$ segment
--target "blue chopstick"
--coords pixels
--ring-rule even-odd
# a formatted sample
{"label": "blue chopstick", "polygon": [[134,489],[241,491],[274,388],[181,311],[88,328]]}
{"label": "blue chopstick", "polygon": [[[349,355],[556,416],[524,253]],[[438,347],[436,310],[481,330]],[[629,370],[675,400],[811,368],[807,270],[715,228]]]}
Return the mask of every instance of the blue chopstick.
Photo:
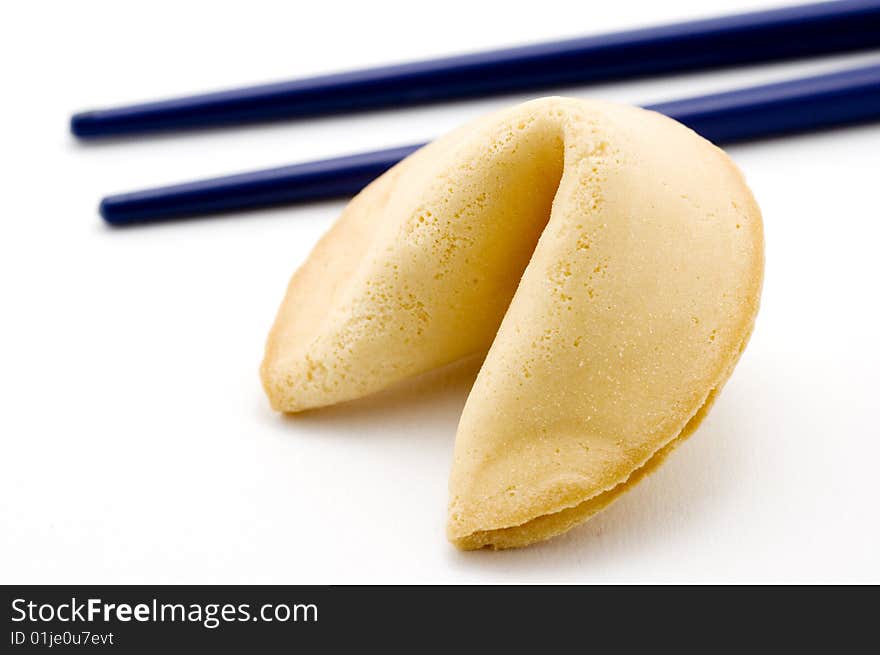
{"label": "blue chopstick", "polygon": [[[729,143],[880,119],[880,64],[824,75],[653,105],[646,107],[676,119],[716,143]],[[105,197],[100,204],[100,214],[111,225],[124,225],[353,195],[404,157],[419,148],[419,144],[181,184]]]}
{"label": "blue chopstick", "polygon": [[880,46],[880,0],[844,0],[715,18],[650,28],[344,73],[115,108],[83,112],[72,116],[71,130],[78,138],[87,139],[229,125],[333,114],[579,84],[852,51]]}

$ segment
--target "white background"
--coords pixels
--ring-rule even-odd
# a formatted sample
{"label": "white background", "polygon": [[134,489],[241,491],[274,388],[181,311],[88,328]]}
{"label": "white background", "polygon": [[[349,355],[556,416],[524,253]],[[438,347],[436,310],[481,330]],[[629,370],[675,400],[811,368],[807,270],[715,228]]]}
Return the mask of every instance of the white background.
{"label": "white background", "polygon": [[[464,367],[391,394],[291,419],[270,412],[256,376],[264,341],[289,276],[344,205],[336,202],[128,230],[106,229],[94,211],[105,193],[430,139],[472,117],[531,95],[84,147],[66,134],[68,115],[76,110],[370,65],[637,26],[761,7],[763,1],[474,2],[249,2],[74,2],[5,4],[2,13],[0,295],[0,583],[682,582],[880,581],[878,501],[878,320],[880,125],[731,147],[765,213],[768,264],[762,310],[752,342],[707,422],[659,471],[602,515],[556,540],[520,551],[459,553],[444,540],[446,484],[456,424],[473,373]],[[877,53],[560,91],[564,94],[648,103],[880,60]]]}

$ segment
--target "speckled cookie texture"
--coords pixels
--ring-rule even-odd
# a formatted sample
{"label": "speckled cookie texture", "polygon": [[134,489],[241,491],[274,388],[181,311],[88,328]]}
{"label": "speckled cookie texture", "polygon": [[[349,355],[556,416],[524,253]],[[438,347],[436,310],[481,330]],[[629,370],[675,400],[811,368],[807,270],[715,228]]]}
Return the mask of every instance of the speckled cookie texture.
{"label": "speckled cookie texture", "polygon": [[383,175],[356,197],[292,278],[269,338],[261,371],[264,388],[275,410],[296,412],[361,397],[463,357],[488,351],[461,417],[454,450],[447,531],[449,539],[462,549],[519,547],[559,534],[598,512],[645,475],[697,427],[743,351],[756,318],[763,275],[763,238],[760,212],[739,171],[721,150],[669,118],[639,108],[554,97],[536,100],[484,117],[426,146]]}

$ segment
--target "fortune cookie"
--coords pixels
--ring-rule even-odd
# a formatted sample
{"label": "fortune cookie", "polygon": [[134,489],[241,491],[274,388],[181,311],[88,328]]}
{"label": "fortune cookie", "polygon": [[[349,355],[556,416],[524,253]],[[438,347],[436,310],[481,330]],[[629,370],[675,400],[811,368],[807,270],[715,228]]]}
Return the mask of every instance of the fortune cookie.
{"label": "fortune cookie", "polygon": [[448,538],[462,549],[519,547],[559,534],[595,514],[636,483],[697,427],[734,367],[750,336],[758,308],[763,274],[763,238],[760,212],[739,171],[724,152],[677,122],[651,111],[615,104],[554,97],[535,100],[477,120],[427,145],[381,176],[355,197],[292,278],[268,339],[260,376],[275,410],[297,412],[362,397],[416,375],[488,349],[458,426],[450,483]]}

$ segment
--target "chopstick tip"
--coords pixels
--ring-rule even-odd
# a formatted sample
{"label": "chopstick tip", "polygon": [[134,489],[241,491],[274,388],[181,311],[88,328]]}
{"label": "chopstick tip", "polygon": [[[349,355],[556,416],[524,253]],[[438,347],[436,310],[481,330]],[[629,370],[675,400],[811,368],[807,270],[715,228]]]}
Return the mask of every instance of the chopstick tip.
{"label": "chopstick tip", "polygon": [[93,127],[93,122],[94,112],[85,111],[77,113],[71,116],[70,121],[70,131],[73,136],[81,139],[88,138],[95,135]]}
{"label": "chopstick tip", "polygon": [[114,209],[115,205],[113,198],[109,196],[101,199],[97,211],[106,224],[116,227],[124,224],[125,220],[120,220],[121,218]]}

